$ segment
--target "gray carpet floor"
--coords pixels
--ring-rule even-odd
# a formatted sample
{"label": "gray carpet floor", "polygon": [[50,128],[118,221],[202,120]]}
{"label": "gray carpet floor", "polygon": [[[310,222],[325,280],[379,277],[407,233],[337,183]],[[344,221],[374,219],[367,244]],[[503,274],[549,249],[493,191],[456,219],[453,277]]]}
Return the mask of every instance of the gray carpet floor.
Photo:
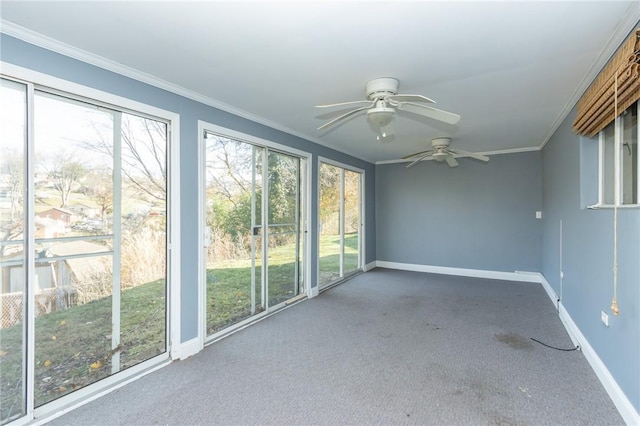
{"label": "gray carpet floor", "polygon": [[564,349],[573,346],[557,315],[555,307],[539,284],[490,280],[378,269],[361,275],[211,345],[187,360],[176,362],[54,420],[53,425],[165,424],[170,425],[359,425],[363,424],[490,425],[618,425],[625,424],[581,352],[565,352],[545,347],[530,338]]}

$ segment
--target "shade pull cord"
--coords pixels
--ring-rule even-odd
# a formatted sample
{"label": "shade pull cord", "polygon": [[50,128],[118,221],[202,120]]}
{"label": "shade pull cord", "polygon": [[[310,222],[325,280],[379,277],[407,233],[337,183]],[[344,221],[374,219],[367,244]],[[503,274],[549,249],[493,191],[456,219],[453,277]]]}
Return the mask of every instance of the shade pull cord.
{"label": "shade pull cord", "polygon": [[[614,240],[613,263],[613,297],[611,307],[611,309],[615,316],[619,316],[619,310],[617,300],[618,263],[618,242],[617,240],[618,234],[617,230],[618,226],[618,204],[620,201],[619,175],[614,181],[615,185],[614,208]],[[618,85],[617,72],[615,73],[614,96],[614,109],[616,120],[618,116]],[[614,132],[614,137],[617,132]],[[617,128],[617,126],[613,125]]]}
{"label": "shade pull cord", "polygon": [[615,316],[619,315],[619,310],[617,300],[617,282],[618,276],[617,243],[617,228],[618,210],[617,205],[614,208],[614,244],[613,267],[613,298],[611,306],[611,309]]}

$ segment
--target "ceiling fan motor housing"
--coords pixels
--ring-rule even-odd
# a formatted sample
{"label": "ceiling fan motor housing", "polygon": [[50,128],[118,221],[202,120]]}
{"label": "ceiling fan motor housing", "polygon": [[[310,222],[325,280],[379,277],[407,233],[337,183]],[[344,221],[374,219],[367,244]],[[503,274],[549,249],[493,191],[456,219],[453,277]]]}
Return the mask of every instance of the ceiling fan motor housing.
{"label": "ceiling fan motor housing", "polygon": [[442,148],[446,148],[450,145],[451,139],[452,138],[446,137],[439,137],[441,138],[436,138],[432,139],[432,145],[434,149]]}
{"label": "ceiling fan motor housing", "polygon": [[446,160],[451,154],[446,149],[450,144],[452,138],[444,137],[436,138],[432,139],[432,145],[434,149],[432,156],[434,160],[441,162]]}
{"label": "ceiling fan motor housing", "polygon": [[372,101],[379,98],[390,95],[396,95],[398,92],[399,83],[398,79],[385,77],[386,78],[377,78],[370,81],[366,84],[366,93],[367,99]]}

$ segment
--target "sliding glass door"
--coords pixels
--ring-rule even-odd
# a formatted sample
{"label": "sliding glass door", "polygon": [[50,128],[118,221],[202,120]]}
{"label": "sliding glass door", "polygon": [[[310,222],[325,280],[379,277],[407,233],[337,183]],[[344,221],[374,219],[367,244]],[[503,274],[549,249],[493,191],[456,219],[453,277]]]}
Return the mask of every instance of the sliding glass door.
{"label": "sliding glass door", "polygon": [[208,337],[262,313],[267,312],[304,293],[302,278],[302,257],[303,235],[301,231],[301,219],[303,215],[302,178],[304,174],[305,161],[299,157],[274,150],[270,148],[228,138],[205,131],[205,222],[206,236],[204,258],[206,262],[206,330]]}
{"label": "sliding glass door", "polygon": [[166,352],[167,348],[167,163],[166,156],[168,124],[158,119],[35,88],[28,97],[27,85],[2,80],[2,118],[0,140],[0,282],[1,289],[0,360],[0,415],[3,423],[22,416],[43,405]]}
{"label": "sliding glass door", "polygon": [[321,288],[336,282],[362,269],[361,258],[361,232],[362,228],[361,201],[362,172],[348,169],[321,161],[319,169],[319,263],[318,267],[319,271],[318,281]]}
{"label": "sliding glass door", "polygon": [[5,80],[0,80],[0,170],[0,313],[0,424],[26,415],[26,332],[27,328],[26,313],[27,296],[25,291],[26,269],[24,230],[25,229],[24,200],[25,190],[24,186],[25,172],[27,116],[27,85]]}

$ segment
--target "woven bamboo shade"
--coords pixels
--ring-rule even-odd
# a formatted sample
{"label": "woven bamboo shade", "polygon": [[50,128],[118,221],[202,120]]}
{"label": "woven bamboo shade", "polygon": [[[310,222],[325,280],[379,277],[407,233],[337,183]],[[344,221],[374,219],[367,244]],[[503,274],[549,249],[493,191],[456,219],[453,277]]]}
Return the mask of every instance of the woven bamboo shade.
{"label": "woven bamboo shade", "polygon": [[577,105],[577,116],[573,125],[573,131],[578,134],[594,137],[620,114],[640,98],[640,29],[636,29],[622,45],[603,69],[579,101]]}

